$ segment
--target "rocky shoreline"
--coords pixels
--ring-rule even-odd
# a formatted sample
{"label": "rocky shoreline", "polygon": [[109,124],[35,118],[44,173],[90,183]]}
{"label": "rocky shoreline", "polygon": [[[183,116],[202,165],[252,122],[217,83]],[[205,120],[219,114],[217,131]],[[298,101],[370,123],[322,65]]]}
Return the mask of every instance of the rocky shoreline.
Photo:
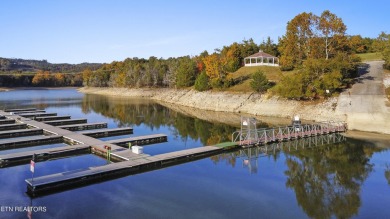
{"label": "rocky shoreline", "polygon": [[336,113],[337,98],[330,98],[323,102],[317,104],[283,99],[275,97],[270,97],[256,93],[235,93],[208,91],[206,92],[200,92],[192,90],[160,88],[156,89],[149,89],[145,88],[139,89],[115,88],[101,88],[85,87],[78,90],[81,92],[87,93],[114,96],[119,97],[146,98],[151,99],[161,103],[196,108],[196,109],[220,112],[227,112],[253,115],[258,116],[276,117],[290,119],[295,115],[299,115],[303,120],[322,121],[334,120],[341,121],[346,121],[345,115]]}
{"label": "rocky shoreline", "polygon": [[[204,112],[197,112],[197,114],[209,117],[207,111],[236,113],[239,117],[240,114],[248,114],[253,116],[281,118],[289,120],[295,115],[299,115],[301,119],[318,122],[323,121],[340,121],[347,122],[349,130],[380,133],[381,134],[390,134],[390,106],[383,89],[389,85],[389,77],[383,75],[382,61],[367,62],[369,67],[367,73],[363,73],[360,77],[358,82],[350,89],[342,93],[337,97],[332,97],[322,101],[312,102],[288,100],[264,94],[252,93],[244,93],[222,92],[213,91],[199,92],[192,89],[147,88],[141,88],[137,89],[129,88],[104,88],[84,87],[79,89],[79,92],[120,97],[147,98],[158,102],[169,107],[174,108],[182,107],[191,109],[208,110]],[[183,109],[192,115],[194,110]]]}

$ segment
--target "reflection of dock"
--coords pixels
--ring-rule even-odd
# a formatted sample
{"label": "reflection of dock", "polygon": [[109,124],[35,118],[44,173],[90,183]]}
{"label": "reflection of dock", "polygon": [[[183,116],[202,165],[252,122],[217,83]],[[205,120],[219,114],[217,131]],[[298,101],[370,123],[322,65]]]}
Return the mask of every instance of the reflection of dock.
{"label": "reflection of dock", "polygon": [[296,151],[302,149],[311,148],[326,145],[338,143],[345,141],[346,137],[338,133],[333,133],[328,135],[323,135],[313,136],[305,138],[300,138],[293,141],[288,141],[276,142],[256,147],[248,147],[240,150],[240,154],[239,157],[243,159],[243,166],[247,168],[250,173],[257,173],[258,167],[258,158],[261,157],[273,155],[280,151]]}
{"label": "reflection of dock", "polygon": [[[107,123],[87,123],[87,119],[73,119],[69,117],[63,118],[55,113],[35,112],[31,108],[27,114],[22,109],[8,113],[0,110],[0,120],[11,119],[16,124],[0,125],[0,137],[9,138],[16,134],[28,136],[23,138],[0,140],[0,146],[9,147],[24,147],[28,144],[32,145],[51,143],[52,139],[70,145],[53,148],[27,151],[0,155],[0,167],[13,166],[28,162],[35,155],[36,162],[61,158],[73,155],[91,153],[106,157],[110,161],[111,159],[117,162],[99,166],[48,175],[26,180],[28,193],[34,195],[66,189],[83,185],[87,185],[96,181],[100,181],[152,170],[207,157],[236,149],[261,145],[267,150],[271,143],[280,144],[293,141],[285,141],[296,139],[307,139],[308,134],[301,135],[298,133],[307,133],[305,128],[287,127],[280,135],[272,129],[240,131],[240,141],[227,142],[212,146],[206,146],[151,156],[140,152],[138,145],[154,144],[167,141],[167,135],[158,134],[103,141],[95,138],[109,136],[130,134],[134,133],[132,128],[125,128],[107,129]],[[343,131],[329,125],[317,130],[319,134]],[[259,146],[259,152],[265,153]],[[284,132],[288,133],[287,137]],[[22,115],[27,115],[27,118]]]}

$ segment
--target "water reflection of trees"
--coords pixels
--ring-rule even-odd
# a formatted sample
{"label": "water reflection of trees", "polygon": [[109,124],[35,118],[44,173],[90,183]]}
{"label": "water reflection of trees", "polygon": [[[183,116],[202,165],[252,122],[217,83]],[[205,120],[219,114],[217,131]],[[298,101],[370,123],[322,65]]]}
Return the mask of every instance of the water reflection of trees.
{"label": "water reflection of trees", "polygon": [[386,179],[389,185],[390,185],[390,166],[388,165],[386,165],[386,169],[384,173]]}
{"label": "water reflection of trees", "polygon": [[361,186],[373,168],[373,164],[368,161],[374,152],[380,150],[372,146],[368,146],[351,141],[318,148],[315,150],[303,150],[291,152],[286,152],[286,162],[288,169],[285,173],[288,178],[286,184],[287,188],[292,188],[295,192],[298,203],[310,218],[329,218],[333,217],[342,218],[349,218],[357,214],[361,203],[359,194]]}
{"label": "water reflection of trees", "polygon": [[96,95],[85,95],[82,104],[82,112],[87,113],[93,111],[102,115],[113,119],[117,123],[119,127],[124,126],[138,126],[143,125],[150,128],[151,130],[166,126],[170,129],[174,137],[184,139],[190,138],[196,140],[200,140],[205,145],[211,145],[226,141],[231,141],[231,134],[237,129],[228,125],[217,123],[219,124],[213,123],[199,119],[186,116],[168,108],[160,105],[152,101],[109,97]]}

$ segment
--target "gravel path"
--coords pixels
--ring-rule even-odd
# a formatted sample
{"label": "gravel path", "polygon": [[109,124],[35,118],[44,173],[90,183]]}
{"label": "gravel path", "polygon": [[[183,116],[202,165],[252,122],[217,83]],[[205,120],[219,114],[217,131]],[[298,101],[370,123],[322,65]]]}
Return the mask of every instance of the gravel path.
{"label": "gravel path", "polygon": [[361,67],[359,71],[361,75],[359,78],[357,83],[350,89],[342,93],[339,98],[336,112],[347,115],[347,120],[349,128],[353,130],[370,131],[390,134],[390,108],[385,105],[387,101],[384,90],[382,61],[375,61],[371,62],[367,62],[365,67]]}

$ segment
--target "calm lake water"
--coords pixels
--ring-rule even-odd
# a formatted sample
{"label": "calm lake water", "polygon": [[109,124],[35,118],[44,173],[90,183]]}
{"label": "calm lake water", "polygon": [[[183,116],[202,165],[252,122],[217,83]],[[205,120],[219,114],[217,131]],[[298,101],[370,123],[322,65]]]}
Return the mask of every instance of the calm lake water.
{"label": "calm lake water", "polygon": [[[11,211],[9,207],[28,206],[44,207],[47,212],[32,212],[32,218],[386,218],[390,217],[390,152],[388,148],[378,147],[374,142],[348,139],[340,143],[313,146],[302,148],[302,145],[296,145],[300,150],[278,150],[257,154],[255,149],[237,151],[157,170],[99,183],[32,199],[26,193],[26,184],[24,180],[31,177],[28,164],[0,169],[0,218],[27,218],[27,213]],[[152,155],[215,144],[221,142],[230,141],[231,134],[238,128],[221,123],[214,123],[195,118],[189,117],[150,101],[129,100],[81,94],[71,88],[57,90],[24,90],[0,92],[0,108],[34,107],[64,115],[70,115],[74,118],[87,118],[89,122],[107,122],[110,128],[130,126],[134,128],[133,136],[162,133],[168,135],[168,142],[144,147],[144,152]],[[107,164],[107,160],[91,154],[37,163],[35,177],[87,167]],[[36,147],[34,149],[63,146],[63,143]],[[27,149],[1,151],[1,154]],[[119,136],[104,139],[123,138]]]}

